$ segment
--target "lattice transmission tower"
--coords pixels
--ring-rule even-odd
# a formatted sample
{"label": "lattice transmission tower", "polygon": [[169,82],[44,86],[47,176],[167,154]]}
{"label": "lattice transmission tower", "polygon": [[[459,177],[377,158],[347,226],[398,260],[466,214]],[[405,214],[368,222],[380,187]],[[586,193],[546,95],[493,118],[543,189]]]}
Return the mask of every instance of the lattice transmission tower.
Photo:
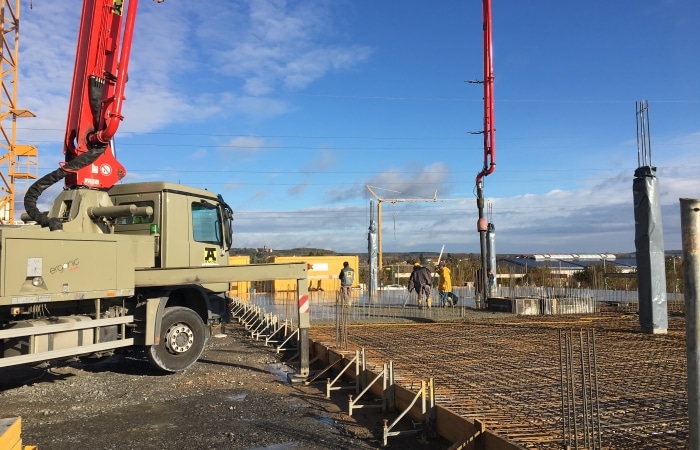
{"label": "lattice transmission tower", "polygon": [[38,174],[38,148],[31,145],[18,145],[16,140],[17,134],[17,118],[26,117],[36,117],[30,110],[17,108],[18,81],[19,23],[20,0],[0,0],[0,33],[2,40],[0,51],[0,74],[1,78],[0,101],[0,224],[14,224],[17,220],[16,215],[23,211],[22,200],[31,180],[36,179]]}

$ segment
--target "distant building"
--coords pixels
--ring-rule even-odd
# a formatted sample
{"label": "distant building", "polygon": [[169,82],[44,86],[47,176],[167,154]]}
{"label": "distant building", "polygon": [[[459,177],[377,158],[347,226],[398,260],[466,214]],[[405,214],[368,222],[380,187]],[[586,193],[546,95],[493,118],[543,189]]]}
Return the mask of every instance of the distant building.
{"label": "distant building", "polygon": [[[353,283],[353,287],[357,287],[359,282],[359,257],[356,255],[329,255],[325,256],[274,256],[274,263],[284,263],[303,262],[307,263],[308,270],[307,274],[309,282],[308,288],[309,292],[320,291],[336,292],[340,286],[340,282],[338,278],[340,271],[343,267],[343,262],[349,262],[349,266],[355,270],[356,275]],[[275,280],[270,282],[268,291],[273,293],[290,292],[296,292],[297,286],[296,280]]]}
{"label": "distant building", "polygon": [[[239,281],[230,283],[229,295],[234,298],[248,299],[251,292],[251,281]],[[228,263],[231,266],[250,265],[250,256],[246,255],[235,255],[233,256],[229,256]]]}
{"label": "distant building", "polygon": [[529,269],[546,267],[550,269],[550,273],[561,276],[563,278],[567,278],[591,265],[605,266],[611,266],[616,268],[615,272],[624,273],[632,273],[636,271],[636,258],[618,258],[612,254],[533,254],[499,259],[498,263],[499,267],[499,273],[508,272],[516,274],[527,274]]}

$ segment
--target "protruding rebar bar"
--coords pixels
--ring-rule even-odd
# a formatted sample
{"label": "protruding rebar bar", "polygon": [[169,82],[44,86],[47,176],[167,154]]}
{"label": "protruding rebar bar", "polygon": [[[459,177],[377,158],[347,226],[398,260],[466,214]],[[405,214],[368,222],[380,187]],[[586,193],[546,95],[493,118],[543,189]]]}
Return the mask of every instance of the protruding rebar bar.
{"label": "protruding rebar bar", "polygon": [[689,448],[694,449],[700,448],[700,308],[698,304],[698,292],[700,288],[700,261],[698,253],[700,249],[700,199],[680,199],[680,204],[683,260],[686,328],[686,343],[688,398],[689,438]]}

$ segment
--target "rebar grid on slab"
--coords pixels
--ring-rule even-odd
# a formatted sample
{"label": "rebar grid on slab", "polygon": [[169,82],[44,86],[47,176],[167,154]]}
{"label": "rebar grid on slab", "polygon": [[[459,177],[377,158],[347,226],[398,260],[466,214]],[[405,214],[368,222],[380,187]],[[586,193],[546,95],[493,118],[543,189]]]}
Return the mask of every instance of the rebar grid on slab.
{"label": "rebar grid on slab", "polygon": [[[420,324],[372,324],[349,326],[349,347],[365,347],[368,359],[394,361],[397,383],[410,388],[427,374],[435,378],[437,404],[455,411],[463,417],[482,420],[489,429],[528,448],[563,449],[559,329],[595,329],[599,420],[602,449],[633,449],[687,448],[688,432],[684,318],[670,317],[668,335],[652,335],[640,333],[637,316],[597,315],[575,317],[500,317],[496,320],[475,320],[463,322]],[[312,339],[319,341],[333,340],[332,328],[312,327]]]}

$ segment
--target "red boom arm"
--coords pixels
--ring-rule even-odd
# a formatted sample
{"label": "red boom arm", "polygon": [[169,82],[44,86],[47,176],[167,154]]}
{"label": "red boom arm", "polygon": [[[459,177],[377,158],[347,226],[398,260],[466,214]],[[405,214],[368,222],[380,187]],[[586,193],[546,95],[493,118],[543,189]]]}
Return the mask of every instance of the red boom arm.
{"label": "red boom arm", "polygon": [[495,171],[496,161],[495,133],[494,114],[494,105],[493,88],[494,82],[492,41],[491,0],[483,0],[482,4],[483,14],[484,54],[484,158],[484,163],[483,170],[477,175],[476,182],[478,185],[484,176],[487,176]]}
{"label": "red boom arm", "polygon": [[126,169],[117,161],[110,143],[123,118],[121,112],[125,86],[138,0],[84,0],[79,33],[64,145],[65,163],[69,162],[87,152],[97,151],[102,153],[91,164],[73,171],[67,170],[66,186],[109,189],[126,175]]}

